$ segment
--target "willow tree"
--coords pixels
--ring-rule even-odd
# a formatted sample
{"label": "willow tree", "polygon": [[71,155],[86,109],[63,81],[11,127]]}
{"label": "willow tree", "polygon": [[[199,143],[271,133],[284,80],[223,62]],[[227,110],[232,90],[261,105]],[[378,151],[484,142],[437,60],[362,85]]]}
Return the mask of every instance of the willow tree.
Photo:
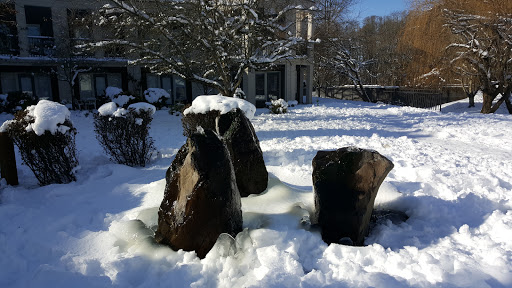
{"label": "willow tree", "polygon": [[402,46],[412,50],[412,57],[408,72],[411,83],[422,86],[427,85],[441,85],[458,81],[466,87],[472,86],[483,91],[484,101],[481,113],[494,113],[504,101],[512,114],[512,106],[510,102],[510,95],[512,91],[512,80],[510,76],[512,72],[512,2],[508,0],[425,0],[417,2],[415,7],[409,16],[402,40]]}

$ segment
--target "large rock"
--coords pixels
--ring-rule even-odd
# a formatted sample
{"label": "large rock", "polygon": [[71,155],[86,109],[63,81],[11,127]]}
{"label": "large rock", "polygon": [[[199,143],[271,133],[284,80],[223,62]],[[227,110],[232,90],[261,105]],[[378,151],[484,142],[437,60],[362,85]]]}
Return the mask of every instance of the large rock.
{"label": "large rock", "polygon": [[237,186],[241,196],[245,197],[251,194],[258,194],[262,192],[267,188],[268,182],[268,174],[263,157],[262,151],[260,147],[258,138],[250,121],[239,108],[219,117],[217,128],[225,143],[229,150],[236,177]]}
{"label": "large rock", "polygon": [[258,194],[262,192],[267,188],[268,182],[268,173],[264,161],[258,138],[250,121],[239,108],[223,114],[218,111],[211,111],[204,114],[196,114],[190,113],[182,118],[185,136],[189,136],[196,130],[198,126],[205,130],[210,129],[218,132],[222,137],[224,142],[228,148],[236,177],[237,186],[241,196],[245,197],[251,194]]}
{"label": "large rock", "polygon": [[313,180],[315,204],[315,215],[320,226],[323,240],[327,243],[347,243],[348,238],[356,245],[364,245],[364,237],[368,234],[369,224],[373,209],[375,199],[379,188],[384,179],[394,166],[392,162],[377,152],[353,147],[347,147],[332,151],[319,151],[313,160]]}
{"label": "large rock", "polygon": [[227,233],[235,237],[242,229],[241,199],[236,185],[234,173],[227,149],[223,143],[213,131],[207,130],[202,134],[193,134],[188,138],[186,143],[179,151],[166,174],[166,186],[163,200],[158,213],[158,227],[155,237],[157,242],[169,245],[174,250],[196,251],[198,257],[203,258],[214,245],[220,233]]}

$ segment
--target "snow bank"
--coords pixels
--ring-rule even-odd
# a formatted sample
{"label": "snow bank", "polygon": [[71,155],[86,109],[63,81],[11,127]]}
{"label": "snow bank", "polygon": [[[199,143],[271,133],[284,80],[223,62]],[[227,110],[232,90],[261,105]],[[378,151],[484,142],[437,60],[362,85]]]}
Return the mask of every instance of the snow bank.
{"label": "snow bank", "polygon": [[57,132],[64,133],[71,128],[63,125],[65,121],[70,119],[70,112],[66,106],[52,101],[46,100],[40,100],[37,105],[34,105],[27,107],[28,115],[34,118],[34,123],[29,124],[26,128],[27,131],[33,131],[39,136],[45,133],[46,130],[54,134]]}
{"label": "snow bank", "polygon": [[170,98],[171,96],[166,90],[159,88],[149,88],[143,92],[146,100],[147,101],[150,103],[154,103],[158,102],[161,98]]}
{"label": "snow bank", "polygon": [[[21,182],[17,187],[1,185],[0,231],[0,287],[231,287],[512,287],[512,164],[510,157],[512,118],[508,115],[485,115],[469,113],[444,113],[413,108],[319,98],[319,105],[301,105],[282,115],[267,114],[264,108],[252,119],[270,175],[267,192],[242,199],[244,230],[234,238],[222,234],[210,253],[202,261],[193,252],[175,251],[154,241],[159,209],[164,194],[166,170],[185,141],[179,117],[169,117],[168,111],[156,111],[150,133],[161,156],[145,168],[134,168],[113,164],[107,159],[95,138],[93,121],[81,111],[71,111],[78,132],[76,141],[82,168],[77,175],[78,180],[69,184],[40,187],[30,170],[24,165],[18,166]],[[312,160],[318,150],[331,150],[353,145],[378,151],[396,164],[379,189],[375,204],[378,208],[404,211],[410,217],[404,224],[385,221],[377,224],[365,241],[365,248],[323,243],[320,232],[309,226],[308,219],[314,209],[312,181]],[[0,121],[12,119],[10,114],[0,114]]]}
{"label": "snow bank", "polygon": [[128,110],[117,106],[117,104],[113,102],[103,104],[101,107],[98,108],[98,113],[103,116],[108,116],[121,117],[125,116],[128,112],[128,111],[132,109],[137,113],[141,111],[141,110],[145,110],[150,111],[152,116],[156,111],[156,107],[148,103],[142,102],[132,104],[128,106]]}
{"label": "snow bank", "polygon": [[245,114],[248,119],[252,119],[256,111],[256,107],[252,104],[246,100],[218,95],[202,95],[204,96],[199,96],[192,102],[192,106],[188,108],[184,111],[184,115],[191,113],[201,114],[206,113],[213,110],[220,111],[221,114],[225,114],[229,112],[234,109],[238,108],[242,110]]}

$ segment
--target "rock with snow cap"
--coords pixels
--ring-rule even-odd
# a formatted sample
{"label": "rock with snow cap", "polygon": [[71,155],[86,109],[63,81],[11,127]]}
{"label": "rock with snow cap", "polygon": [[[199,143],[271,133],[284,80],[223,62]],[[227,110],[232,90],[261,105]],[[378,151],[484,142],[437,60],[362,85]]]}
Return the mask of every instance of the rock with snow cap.
{"label": "rock with snow cap", "polygon": [[258,194],[262,192],[267,188],[268,182],[268,172],[266,168],[259,142],[253,127],[249,120],[239,108],[230,112],[220,116],[217,122],[218,130],[228,148],[233,166],[235,171],[237,185],[241,196],[245,197],[251,194]]}
{"label": "rock with snow cap", "polygon": [[213,246],[220,234],[225,233],[229,234],[233,237],[242,230],[242,222],[241,201],[228,151],[224,144],[213,131],[205,129],[204,133],[195,133],[188,138],[186,144],[182,146],[168,170],[166,176],[166,184],[164,196],[158,215],[158,228],[156,232],[156,238],[157,242],[168,245],[174,250],[196,251],[198,257],[204,258]]}
{"label": "rock with snow cap", "polygon": [[340,243],[340,239],[350,238],[354,245],[363,245],[365,237],[368,233],[370,220],[378,190],[385,178],[394,166],[392,162],[377,152],[353,147],[346,147],[333,151],[319,151],[313,160],[313,179],[315,206],[315,215],[321,230],[323,240],[327,243]]}
{"label": "rock with snow cap", "polygon": [[204,113],[188,113],[182,119],[185,137],[197,132],[197,127],[201,127],[205,130],[212,130],[218,133],[228,148],[232,163],[234,167],[238,189],[242,198],[252,194],[258,194],[262,192],[267,188],[268,182],[268,175],[259,141],[250,120],[246,116],[246,114],[239,107],[228,112],[223,113],[214,109]]}

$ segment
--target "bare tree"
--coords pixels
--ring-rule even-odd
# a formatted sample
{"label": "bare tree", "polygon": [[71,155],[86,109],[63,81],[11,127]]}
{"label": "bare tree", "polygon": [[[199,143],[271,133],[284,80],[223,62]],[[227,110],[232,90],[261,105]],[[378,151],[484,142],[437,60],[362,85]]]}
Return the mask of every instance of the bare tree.
{"label": "bare tree", "polygon": [[[292,6],[288,6],[276,13],[266,14],[263,1],[251,0],[186,0],[178,1],[158,0],[152,1],[130,0],[111,0],[102,8],[96,23],[102,26],[115,27],[111,40],[96,42],[94,46],[124,45],[127,49],[128,55],[134,59],[131,63],[145,66],[155,73],[166,73],[176,75],[188,80],[217,89],[223,95],[232,96],[241,83],[244,74],[248,68],[268,68],[277,61],[294,55],[293,48],[303,40],[292,34],[288,29],[290,24],[284,21],[287,14],[298,9],[308,9]],[[138,31],[134,35],[125,31]]]}
{"label": "bare tree", "polygon": [[[450,62],[466,75],[474,75],[478,80],[484,99],[481,113],[494,113],[504,101],[510,108],[510,95],[512,91],[512,81],[511,77],[512,71],[512,9],[503,13],[499,11],[481,11],[477,14],[470,11],[455,9],[445,9],[447,24],[453,34],[457,36],[454,42],[449,45],[447,49],[453,51],[454,55]],[[492,102],[500,96],[496,103]],[[512,115],[512,109],[508,110]],[[501,9],[506,8],[502,5]]]}

